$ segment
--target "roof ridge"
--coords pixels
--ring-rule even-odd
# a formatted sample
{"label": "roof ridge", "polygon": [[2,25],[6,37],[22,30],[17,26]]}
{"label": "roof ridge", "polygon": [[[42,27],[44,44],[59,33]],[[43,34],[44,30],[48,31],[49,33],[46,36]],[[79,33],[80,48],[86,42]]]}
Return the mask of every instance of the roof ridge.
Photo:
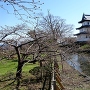
{"label": "roof ridge", "polygon": [[83,14],[86,16],[90,16],[90,14]]}

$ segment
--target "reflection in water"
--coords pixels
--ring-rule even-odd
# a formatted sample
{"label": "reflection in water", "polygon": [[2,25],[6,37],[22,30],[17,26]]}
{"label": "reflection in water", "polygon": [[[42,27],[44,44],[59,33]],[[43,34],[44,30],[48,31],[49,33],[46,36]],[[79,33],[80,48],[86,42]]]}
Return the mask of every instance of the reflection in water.
{"label": "reflection in water", "polygon": [[78,60],[78,55],[77,54],[73,54],[75,55],[70,56],[70,60],[67,61],[69,64],[70,65],[74,67],[74,68],[80,72],[82,72],[82,69],[80,68],[80,64]]}
{"label": "reflection in water", "polygon": [[90,56],[89,55],[81,54],[77,55],[79,54],[73,54],[75,55],[71,55],[69,60],[67,62],[77,70],[80,72],[86,73],[85,74],[90,76]]}

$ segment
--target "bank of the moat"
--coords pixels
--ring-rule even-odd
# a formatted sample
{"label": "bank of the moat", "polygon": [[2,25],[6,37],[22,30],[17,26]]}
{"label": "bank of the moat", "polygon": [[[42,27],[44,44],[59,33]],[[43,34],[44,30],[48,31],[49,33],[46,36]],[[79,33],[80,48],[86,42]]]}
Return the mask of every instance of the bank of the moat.
{"label": "bank of the moat", "polygon": [[88,80],[86,79],[88,78],[83,77],[77,70],[72,67],[67,63],[65,61],[63,62],[64,64],[64,72],[61,72],[61,76],[62,82],[65,88],[65,90],[90,90],[90,81]]}

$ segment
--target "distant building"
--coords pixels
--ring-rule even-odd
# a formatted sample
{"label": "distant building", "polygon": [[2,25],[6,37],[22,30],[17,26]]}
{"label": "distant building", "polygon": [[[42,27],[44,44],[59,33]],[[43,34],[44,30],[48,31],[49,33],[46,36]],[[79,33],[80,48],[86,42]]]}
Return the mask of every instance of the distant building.
{"label": "distant building", "polygon": [[81,23],[82,24],[81,27],[75,29],[80,31],[78,32],[80,33],[75,34],[77,37],[77,42],[86,42],[90,41],[90,15],[83,14],[82,19],[82,20],[77,23]]}

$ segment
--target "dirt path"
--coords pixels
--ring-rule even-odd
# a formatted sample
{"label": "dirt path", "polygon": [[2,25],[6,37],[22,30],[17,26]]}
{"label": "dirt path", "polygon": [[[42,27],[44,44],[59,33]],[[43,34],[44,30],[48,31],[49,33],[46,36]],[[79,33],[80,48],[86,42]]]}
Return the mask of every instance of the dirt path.
{"label": "dirt path", "polygon": [[71,67],[65,62],[64,63],[64,72],[61,72],[61,76],[62,82],[65,88],[65,90],[90,90],[90,78],[88,81],[88,78],[83,76],[84,75],[81,75],[78,71]]}

